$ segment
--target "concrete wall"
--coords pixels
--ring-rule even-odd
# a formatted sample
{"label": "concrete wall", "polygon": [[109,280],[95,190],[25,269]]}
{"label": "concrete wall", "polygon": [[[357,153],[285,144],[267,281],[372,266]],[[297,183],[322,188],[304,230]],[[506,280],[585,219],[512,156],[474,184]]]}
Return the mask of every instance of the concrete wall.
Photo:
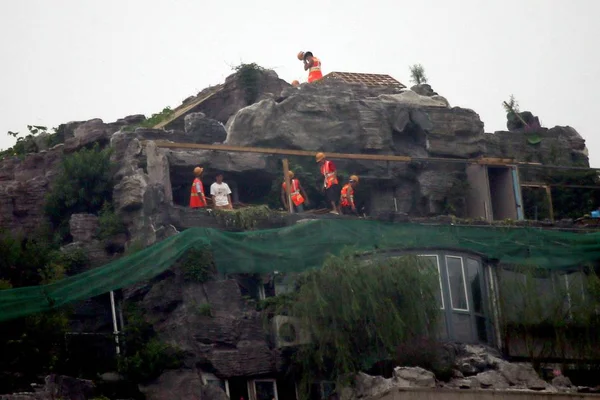
{"label": "concrete wall", "polygon": [[419,389],[402,389],[389,392],[383,395],[371,398],[370,400],[504,400],[585,400],[600,400],[600,395],[586,394],[556,394],[533,392],[501,391],[469,390]]}

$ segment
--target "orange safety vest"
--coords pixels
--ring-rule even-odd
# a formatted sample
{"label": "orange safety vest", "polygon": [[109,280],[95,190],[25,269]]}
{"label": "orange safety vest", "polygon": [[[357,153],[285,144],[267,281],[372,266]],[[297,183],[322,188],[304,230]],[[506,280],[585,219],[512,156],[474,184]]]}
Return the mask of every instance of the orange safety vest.
{"label": "orange safety vest", "polygon": [[324,178],[324,186],[326,189],[330,187],[335,184],[339,184],[336,176],[335,175],[335,171],[332,171],[332,163],[329,161],[325,161],[321,167],[321,173],[323,174]]}
{"label": "orange safety vest", "polygon": [[[190,201],[190,208],[199,208],[206,207],[206,204],[204,196],[202,196],[198,193],[204,194],[204,190],[203,185],[201,179],[195,178],[192,184],[191,190]],[[200,187],[200,192],[197,193],[196,186],[198,182]]]}
{"label": "orange safety vest", "polygon": [[[297,206],[303,203],[304,199],[299,190],[299,183],[298,179],[292,179],[291,182],[291,199],[295,206]],[[282,182],[282,187],[285,191],[286,190],[286,186],[285,182],[283,184]]]}
{"label": "orange safety vest", "polygon": [[354,200],[353,195],[354,191],[351,185],[349,183],[345,185],[344,186],[341,191],[340,202],[340,206],[345,207],[351,206],[354,205]]}
{"label": "orange safety vest", "polygon": [[309,68],[309,73],[308,80],[309,84],[311,82],[317,81],[323,77],[321,69],[321,64],[320,60],[316,57],[313,56],[313,66]]}

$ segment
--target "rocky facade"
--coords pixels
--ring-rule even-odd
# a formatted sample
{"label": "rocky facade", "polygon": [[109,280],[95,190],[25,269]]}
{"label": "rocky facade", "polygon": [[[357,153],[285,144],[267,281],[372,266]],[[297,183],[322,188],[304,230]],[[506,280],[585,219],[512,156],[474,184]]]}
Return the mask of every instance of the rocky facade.
{"label": "rocky facade", "polygon": [[561,375],[554,377],[550,383],[543,381],[530,364],[522,363],[510,363],[502,359],[500,355],[496,350],[481,346],[446,344],[446,348],[451,348],[452,356],[450,366],[453,370],[454,378],[446,382],[437,379],[434,373],[418,367],[398,367],[394,369],[392,378],[386,378],[379,376],[372,376],[362,373],[358,374],[355,378],[353,388],[345,388],[340,391],[342,400],[368,399],[375,399],[395,389],[410,388],[464,389],[491,390],[498,392],[507,391],[533,392],[544,393],[560,393],[595,392],[592,388],[574,386],[567,377]]}
{"label": "rocky facade", "polygon": [[[98,222],[94,215],[76,214],[71,218],[70,226],[73,242],[67,246],[85,249],[92,260],[92,267],[107,263],[132,244],[150,245],[191,226],[222,227],[226,225],[211,213],[187,209],[193,167],[201,164],[205,169],[205,189],[216,171],[225,171],[227,180],[234,192],[234,200],[248,201],[268,194],[279,175],[279,157],[259,154],[165,149],[157,147],[156,140],[189,143],[222,143],[238,146],[273,147],[344,153],[390,154],[417,157],[510,157],[518,160],[567,165],[587,165],[585,142],[574,129],[565,126],[539,130],[542,141],[532,146],[520,132],[485,133],[483,123],[474,110],[450,106],[447,100],[423,85],[412,90],[393,91],[351,86],[335,82],[291,88],[271,71],[260,74],[257,102],[247,106],[246,89],[237,75],[231,76],[203,103],[163,129],[124,129],[143,122],[143,116],[131,116],[109,124],[97,119],[66,124],[64,128],[64,143],[21,158],[11,157],[0,160],[0,226],[15,232],[32,233],[44,223],[44,199],[57,173],[63,156],[95,143],[112,148],[116,169],[113,199],[115,210],[127,227],[127,233],[108,240],[100,240],[96,233]],[[162,340],[176,345],[186,353],[185,374],[161,378],[170,384],[146,387],[148,398],[172,398],[175,390],[196,392],[199,382],[192,372],[203,366],[223,377],[239,377],[276,373],[281,365],[280,353],[274,349],[257,312],[243,301],[239,283],[234,279],[194,283],[185,280],[181,271],[174,270],[125,291],[125,300],[137,302],[151,317],[154,328]],[[460,164],[396,163],[336,160],[339,170],[360,174],[368,210],[372,215],[384,212],[414,217],[442,214],[446,202],[465,179],[465,166]],[[487,388],[524,387],[535,390],[550,390],[548,385],[533,377],[531,369],[513,367],[496,357],[480,355],[484,368],[476,361],[465,361],[470,367],[458,367],[461,376],[446,386]],[[365,389],[354,395],[365,398],[379,385],[439,385],[428,371],[398,369],[392,381],[363,377]],[[92,322],[99,310],[91,302],[77,330],[93,331],[105,328],[110,320]],[[267,226],[280,226],[297,222],[298,216],[271,215]],[[210,307],[210,316],[198,311],[202,307]],[[307,161],[308,168],[318,169],[312,159]]]}
{"label": "rocky facade", "polygon": [[275,373],[278,353],[272,349],[270,337],[266,332],[262,316],[243,300],[240,287],[236,279],[214,280],[204,283],[197,283],[186,280],[183,273],[176,268],[153,281],[138,285],[134,288],[125,290],[125,301],[135,302],[145,315],[151,315],[154,328],[160,339],[168,343],[175,345],[185,353],[185,365],[193,368],[198,367],[224,377],[236,377]]}
{"label": "rocky facade", "polygon": [[[355,153],[391,154],[415,157],[440,157],[473,158],[478,156],[512,158],[522,161],[570,165],[587,165],[586,141],[570,126],[539,130],[540,142],[532,146],[521,132],[485,133],[479,116],[472,110],[449,106],[447,101],[433,91],[429,85],[418,85],[411,90],[395,91],[348,85],[334,81],[292,88],[271,72],[260,72],[257,102],[249,106],[244,103],[245,88],[240,78],[233,74],[210,98],[186,115],[167,125],[167,130],[137,129],[133,132],[123,128],[140,122],[143,116],[130,116],[109,125],[98,119],[66,124],[64,131],[65,143],[21,158],[6,158],[0,161],[0,224],[8,229],[32,232],[44,221],[43,212],[44,197],[50,187],[62,156],[93,143],[112,146],[118,167],[114,196],[116,208],[127,224],[131,237],[142,238],[149,244],[176,232],[171,216],[178,213],[170,210],[187,205],[191,171],[197,165],[204,165],[207,187],[216,170],[226,171],[226,180],[234,190],[234,200],[250,202],[269,193],[273,181],[279,176],[278,157],[260,154],[160,149],[152,143],[156,140],[190,143],[222,143],[238,146],[259,146]],[[396,163],[336,160],[341,174],[353,172],[362,177],[360,188],[366,211],[372,215],[382,212],[396,211],[414,216],[428,216],[444,213],[448,202],[455,199],[465,178],[465,166],[460,164]],[[452,209],[459,217],[464,209],[464,203],[459,199]],[[313,160],[306,160],[309,169]],[[207,96],[202,91],[197,97]]]}

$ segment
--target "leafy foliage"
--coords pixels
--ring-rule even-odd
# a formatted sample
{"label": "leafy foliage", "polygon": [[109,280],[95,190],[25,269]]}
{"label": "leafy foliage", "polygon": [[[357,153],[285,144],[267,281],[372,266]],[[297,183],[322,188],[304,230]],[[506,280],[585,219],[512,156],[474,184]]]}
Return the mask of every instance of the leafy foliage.
{"label": "leafy foliage", "polygon": [[424,67],[420,64],[415,64],[411,66],[410,65],[410,69],[411,81],[414,83],[418,85],[427,83],[427,76],[426,78]]}
{"label": "leafy foliage", "polygon": [[153,330],[152,325],[147,322],[139,310],[132,308],[128,312],[126,328],[124,332],[125,338],[125,355],[118,360],[118,368],[119,372],[129,379],[142,383],[150,381],[158,377],[165,369],[175,369],[181,367],[182,356],[182,352],[175,347],[159,340]]}
{"label": "leafy foliage", "polygon": [[158,124],[166,120],[172,116],[174,111],[168,106],[161,111],[157,113],[153,113],[151,116],[140,123],[139,124],[127,126],[124,130],[127,131],[132,131],[139,127],[144,128],[152,128]]}
{"label": "leafy foliage", "polygon": [[508,102],[503,102],[502,105],[505,110],[507,114],[518,113],[520,112],[519,105],[519,104],[515,98],[514,95],[511,94]]}
{"label": "leafy foliage", "polygon": [[266,312],[287,315],[297,318],[300,325],[309,329],[312,339],[310,344],[299,348],[293,359],[302,376],[302,392],[308,396],[311,382],[317,379],[336,380],[342,384],[345,377],[362,370],[367,370],[376,363],[382,360],[394,359],[397,346],[412,338],[426,336],[435,332],[439,311],[436,300],[437,271],[416,257],[404,257],[366,263],[356,258],[349,252],[345,252],[341,257],[328,257],[322,269],[309,271],[299,276],[297,292]]}
{"label": "leafy foliage", "polygon": [[232,68],[237,73],[245,93],[245,100],[247,105],[253,104],[257,100],[259,93],[261,72],[265,69],[255,63],[245,64],[243,63]]}
{"label": "leafy foliage", "polygon": [[47,197],[45,207],[45,213],[63,238],[67,237],[69,219],[73,213],[98,213],[106,202],[110,202],[112,198],[113,180],[112,164],[110,159],[111,153],[110,148],[102,149],[96,143],[92,149],[82,149],[64,158],[54,185]]}
{"label": "leafy foliage", "polygon": [[259,222],[263,220],[268,219],[272,212],[267,206],[262,205],[260,206],[251,206],[243,208],[231,210],[222,210],[218,209],[214,210],[216,218],[222,222],[226,226],[236,228],[242,230],[251,230],[257,228]]}
{"label": "leafy foliage", "polygon": [[184,278],[189,281],[200,283],[206,282],[212,279],[216,271],[213,255],[208,249],[200,248],[193,248],[188,251],[182,260],[182,269],[184,273]]}
{"label": "leafy foliage", "polygon": [[[47,126],[27,125],[27,127],[29,134],[23,137],[19,132],[8,131],[7,135],[11,136],[17,139],[17,140],[14,146],[6,150],[0,151],[0,159],[10,156],[16,156],[21,157],[29,153],[35,153],[41,150],[37,144],[42,143],[47,147],[50,148],[65,141],[65,133],[66,125],[62,124],[57,128],[52,128],[52,131],[48,131]],[[35,137],[45,135],[45,143],[37,141]]]}
{"label": "leafy foliage", "polygon": [[211,317],[212,315],[212,308],[210,304],[208,303],[204,303],[202,304],[197,306],[197,310],[198,314],[202,316]]}
{"label": "leafy foliage", "polygon": [[98,237],[101,239],[106,239],[118,234],[126,232],[126,228],[119,216],[115,213],[111,203],[105,202],[102,207],[99,213],[98,218],[99,226]]}
{"label": "leafy foliage", "polygon": [[501,329],[505,343],[514,338],[523,343],[530,359],[534,366],[539,366],[540,361],[549,357],[562,359],[571,358],[593,360],[600,360],[600,353],[597,344],[600,339],[600,316],[597,312],[600,307],[600,279],[593,268],[587,267],[581,271],[584,277],[581,282],[573,280],[567,286],[564,276],[530,266],[515,266],[511,270],[515,275],[500,274],[500,287]]}
{"label": "leafy foliage", "polygon": [[[31,316],[0,324],[0,370],[4,371],[9,370],[22,376],[29,382],[39,374],[51,372],[64,360],[64,334],[68,327],[68,309],[62,309]],[[63,278],[68,267],[67,259],[61,259],[45,237],[20,238],[5,232],[0,234],[0,290],[34,285],[49,284]],[[5,381],[0,378],[0,391],[16,388],[17,382]]]}

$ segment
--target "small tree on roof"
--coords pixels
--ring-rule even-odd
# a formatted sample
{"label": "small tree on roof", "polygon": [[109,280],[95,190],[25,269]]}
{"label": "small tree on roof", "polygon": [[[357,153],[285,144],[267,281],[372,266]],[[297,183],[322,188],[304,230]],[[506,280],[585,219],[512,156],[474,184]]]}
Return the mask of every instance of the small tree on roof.
{"label": "small tree on roof", "polygon": [[425,74],[424,67],[420,64],[415,64],[410,67],[411,78],[412,82],[413,82],[418,85],[421,84],[427,83],[427,79]]}
{"label": "small tree on roof", "polygon": [[508,114],[513,113],[518,113],[520,112],[519,107],[519,105],[513,94],[511,94],[508,102],[504,101],[502,105]]}

